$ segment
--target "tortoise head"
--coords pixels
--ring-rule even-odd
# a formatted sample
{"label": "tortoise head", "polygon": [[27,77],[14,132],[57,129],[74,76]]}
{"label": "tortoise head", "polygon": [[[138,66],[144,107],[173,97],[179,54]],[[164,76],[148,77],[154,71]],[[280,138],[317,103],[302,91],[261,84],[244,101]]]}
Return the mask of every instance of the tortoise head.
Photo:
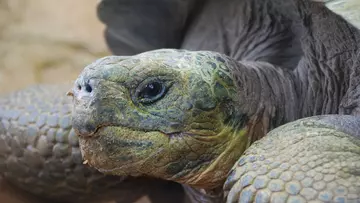
{"label": "tortoise head", "polygon": [[85,68],[76,81],[72,92],[74,105],[73,110],[73,126],[80,138],[80,143],[83,156],[87,163],[105,174],[138,176],[139,175],[151,176],[175,181],[197,187],[208,188],[213,188],[222,184],[229,170],[245,149],[249,141],[246,124],[248,117],[234,106],[237,101],[236,90],[229,67],[233,62],[225,56],[212,52],[193,52],[181,50],[162,49],[127,57],[111,56],[100,59]]}

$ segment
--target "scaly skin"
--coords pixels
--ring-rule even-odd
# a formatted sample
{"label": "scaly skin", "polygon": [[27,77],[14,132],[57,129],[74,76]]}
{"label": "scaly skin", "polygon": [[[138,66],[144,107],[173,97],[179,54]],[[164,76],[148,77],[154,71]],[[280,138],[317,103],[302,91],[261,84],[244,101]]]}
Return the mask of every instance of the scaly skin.
{"label": "scaly skin", "polygon": [[[4,96],[0,99],[0,175],[8,182],[14,186],[35,195],[39,198],[54,202],[97,202],[109,200],[115,200],[119,202],[133,202],[142,196],[149,193],[156,195],[156,188],[163,189],[166,184],[161,181],[146,179],[140,179],[105,176],[97,171],[83,164],[77,136],[71,126],[71,101],[65,94],[71,88],[70,84],[63,85],[43,85],[35,86]],[[177,198],[181,199],[181,189]]]}
{"label": "scaly skin", "polygon": [[314,201],[327,202],[360,202],[360,196],[360,119],[352,116],[333,116],[323,116],[301,119],[282,126],[270,132],[267,136],[253,144],[242,156],[237,162],[230,173],[227,181],[224,186],[225,192],[229,194],[227,202],[304,202]]}
{"label": "scaly skin", "polygon": [[[269,130],[288,122],[307,116],[342,112],[349,114],[357,114],[358,98],[356,92],[352,91],[359,84],[359,52],[360,31],[329,11],[322,4],[310,4],[302,0],[295,0],[278,7],[280,10],[293,11],[286,14],[294,21],[301,36],[304,55],[295,70],[286,70],[267,63],[243,61],[237,61],[229,57],[213,52],[200,51],[196,52],[180,50],[157,50],[129,57],[108,57],[101,59],[85,68],[75,83],[72,93],[74,106],[73,113],[73,126],[80,137],[80,144],[84,159],[92,166],[107,174],[118,175],[148,175],[175,181],[195,187],[210,190],[220,187],[225,180],[231,164],[236,159],[255,141],[265,136]],[[341,129],[323,130],[319,125],[312,128],[302,128],[298,120],[296,132],[307,141],[297,143],[301,150],[311,139],[313,147],[322,146],[304,155],[301,170],[308,172],[310,177],[314,172],[310,168],[306,168],[307,162],[316,158],[317,153],[321,152],[320,158],[328,155],[327,149],[332,148],[337,151],[331,154],[336,157],[346,153],[353,162],[340,162],[341,169],[356,169],[352,164],[359,164],[359,146],[357,142],[359,138],[352,133],[343,133]],[[284,175],[289,184],[283,187],[280,179],[264,185],[266,192],[273,191],[272,197],[278,196],[277,190],[284,196],[304,190],[297,198],[313,199],[315,189],[319,198],[334,198],[345,189],[351,190],[343,197],[348,200],[355,198],[360,189],[356,183],[358,176],[357,171],[349,172],[350,178],[343,177],[339,165],[339,158],[331,161],[337,171],[329,173],[336,176],[326,185],[317,184],[305,185],[296,184],[296,176]],[[241,202],[237,197],[251,200],[260,188],[254,188],[246,180],[230,177],[225,190],[230,190],[228,202]],[[294,148],[283,148],[273,144],[275,152],[264,151],[260,154],[282,154],[280,162],[287,163],[286,152],[290,152]],[[294,133],[291,128],[284,131],[273,140],[280,143],[289,143],[289,139],[284,133]],[[327,192],[326,187],[330,187],[335,196],[326,197]],[[336,144],[339,140],[344,141],[344,149]],[[327,174],[326,170],[315,179],[319,180]],[[249,170],[250,176],[255,174],[256,167]],[[335,124],[344,126],[340,118]],[[322,159],[318,163],[325,165],[326,160]],[[245,170],[240,166],[235,166],[237,170]],[[241,184],[249,184],[244,189]],[[314,139],[308,138],[309,132]],[[263,143],[272,138],[265,138]],[[296,200],[296,196],[288,198]]]}
{"label": "scaly skin", "polygon": [[[164,44],[155,44],[159,48],[172,41],[170,46],[180,46],[184,48],[199,50],[208,49],[226,53],[235,59],[262,60],[270,62],[274,64],[292,68],[297,62],[300,55],[299,50],[293,47],[298,47],[297,39],[292,34],[288,32],[288,25],[283,17],[277,13],[270,7],[261,5],[265,0],[258,1],[252,0],[250,1],[229,1],[223,2],[211,1],[204,3],[200,0],[201,8],[201,15],[196,15],[195,20],[191,26],[185,25],[190,28],[183,42],[180,41],[181,32],[173,32],[176,36],[167,40],[161,37],[157,39],[148,33],[152,31],[163,33],[162,29],[152,29],[152,26],[163,26],[165,23],[147,23],[148,29],[144,28],[143,23],[137,24],[132,21],[124,21],[128,26],[118,26],[122,29],[125,28],[134,27],[136,31],[139,24],[143,35],[134,40],[131,40],[135,48],[149,49],[155,45],[147,46],[147,43],[136,44],[146,37]],[[61,142],[55,143],[43,143],[36,146],[42,149],[37,149],[27,153],[27,159],[21,157],[14,159],[14,156],[3,158],[2,167],[7,164],[5,171],[7,177],[12,183],[37,194],[41,194],[45,193],[45,196],[62,200],[63,194],[72,201],[82,199],[84,194],[88,196],[88,192],[82,193],[84,189],[92,184],[84,185],[74,192],[72,186],[67,189],[66,184],[78,183],[80,177],[71,176],[66,183],[62,180],[57,182],[57,177],[53,177],[49,180],[45,180],[41,177],[35,181],[30,175],[37,174],[35,170],[28,169],[23,165],[31,165],[40,161],[32,155],[37,155],[38,151],[47,150],[45,145],[53,145],[53,150],[54,156],[51,156],[51,162],[48,166],[52,166],[53,163],[58,166],[58,161],[64,159],[60,156],[64,153],[64,148],[58,147],[66,145]],[[169,20],[169,25],[174,26],[176,31],[183,29],[184,23],[190,12],[198,12],[190,3],[195,1],[178,1],[181,8],[175,3],[164,4],[169,1],[159,1],[162,9],[166,11],[170,8],[176,8],[169,13],[163,12],[158,12],[159,20]],[[18,142],[24,142],[23,138],[33,143],[33,140],[26,137],[23,132],[17,133],[23,129],[28,128],[24,117],[19,123],[15,115],[15,119],[10,119],[10,123],[14,124],[10,129],[6,126],[1,126],[1,130],[6,130],[6,136],[2,136],[2,139],[7,139],[6,146],[10,141],[15,152],[4,150],[5,154],[13,153],[18,155],[29,149],[18,148]],[[20,109],[28,104],[22,102],[27,100],[28,94],[24,93],[19,96],[17,105],[12,105],[10,108],[15,111],[26,113],[32,112],[31,107],[30,110]],[[59,89],[53,87],[54,90],[45,90],[53,92],[37,101],[41,104],[48,101],[51,109],[53,99]],[[105,8],[100,8],[99,10],[103,20],[108,21],[114,20],[119,23],[118,18],[106,17],[109,12],[100,12]],[[151,9],[147,9],[139,22],[143,22],[143,18],[155,20],[155,18],[145,16],[151,14]],[[348,103],[344,102],[344,112],[348,112],[347,108],[353,108],[352,100]],[[174,18],[176,23],[172,22],[171,18],[163,18],[162,14],[168,14]],[[208,24],[209,19],[225,19],[222,21],[216,21],[216,23]],[[61,176],[62,167],[58,167],[58,169],[51,171]],[[244,9],[244,13],[234,15],[240,9],[250,7],[253,9]],[[76,147],[68,145],[69,153],[76,151]],[[131,8],[143,8],[137,1]],[[29,92],[38,91],[41,97],[40,89],[48,89],[46,88],[35,88]],[[62,129],[65,133],[64,136],[59,135],[59,139],[66,136],[66,131],[71,132],[70,129]],[[79,165],[78,167],[83,170],[82,166],[78,158],[74,158]],[[356,93],[349,91],[349,97],[356,97]],[[73,141],[75,140],[73,134],[70,133],[68,138]],[[129,43],[129,36],[120,38]],[[131,184],[124,184],[122,181],[121,185],[132,188]],[[67,119],[68,115],[64,114],[58,117]],[[274,22],[280,21],[281,25],[274,26]],[[121,51],[129,49],[119,45]],[[51,130],[45,137],[51,137]],[[94,173],[92,177],[98,177],[98,174]],[[137,36],[130,32],[130,37]],[[118,13],[128,15],[125,11]],[[159,10],[159,6],[155,6],[154,9]],[[108,7],[113,10],[113,4]],[[246,26],[251,24],[251,30]],[[62,95],[65,92],[59,88]],[[43,113],[46,114],[47,109],[45,108]],[[33,128],[29,133],[33,135]],[[171,36],[168,32],[165,37]],[[59,184],[50,184],[54,181]],[[92,170],[84,169],[85,171],[89,172]],[[44,141],[44,136],[39,137]],[[194,151],[200,151],[196,147]],[[45,158],[44,162],[50,162]],[[93,200],[93,194],[89,196]],[[47,171],[40,168],[42,172]],[[28,145],[21,145],[25,148]],[[58,108],[62,108],[61,103]],[[44,129],[34,129],[40,131]],[[129,197],[125,202],[132,198]],[[29,122],[29,126],[33,125]],[[10,162],[7,158],[11,158]],[[24,180],[27,181],[25,185]]]}

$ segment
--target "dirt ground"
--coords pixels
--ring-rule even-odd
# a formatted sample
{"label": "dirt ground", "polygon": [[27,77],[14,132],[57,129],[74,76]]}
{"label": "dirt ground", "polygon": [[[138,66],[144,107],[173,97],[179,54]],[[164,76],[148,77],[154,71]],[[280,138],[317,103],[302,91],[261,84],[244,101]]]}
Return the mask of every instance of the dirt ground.
{"label": "dirt ground", "polygon": [[[96,5],[99,0],[35,0],[0,0],[0,95],[23,88],[38,83],[59,83],[74,80],[82,69],[85,66],[98,58],[109,54],[103,38],[103,26],[98,20],[96,16]],[[19,196],[0,181],[0,203],[24,203]],[[145,203],[149,202],[146,196],[136,203]]]}

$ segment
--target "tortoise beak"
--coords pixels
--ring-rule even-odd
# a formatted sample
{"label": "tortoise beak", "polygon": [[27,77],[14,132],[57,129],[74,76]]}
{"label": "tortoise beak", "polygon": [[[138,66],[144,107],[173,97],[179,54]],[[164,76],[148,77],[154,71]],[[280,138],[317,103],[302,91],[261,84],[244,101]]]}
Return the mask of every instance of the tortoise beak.
{"label": "tortoise beak", "polygon": [[96,91],[95,82],[91,80],[87,79],[83,77],[79,77],[76,81],[72,90],[67,94],[73,97],[72,125],[74,129],[78,136],[83,137],[90,137],[94,135],[97,129],[100,124],[95,114],[96,110],[95,106],[96,102]]}

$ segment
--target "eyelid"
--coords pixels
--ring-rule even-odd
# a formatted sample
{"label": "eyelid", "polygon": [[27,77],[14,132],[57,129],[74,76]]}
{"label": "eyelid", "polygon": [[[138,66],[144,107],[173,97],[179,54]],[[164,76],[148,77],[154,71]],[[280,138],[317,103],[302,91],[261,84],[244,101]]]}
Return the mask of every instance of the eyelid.
{"label": "eyelid", "polygon": [[159,100],[163,98],[166,94],[171,86],[172,86],[173,82],[172,82],[166,77],[155,77],[151,78],[148,78],[142,81],[132,92],[131,96],[132,100],[135,105],[141,104],[146,105],[146,102],[142,101],[139,98],[139,94],[144,88],[147,85],[154,82],[158,82],[163,85],[163,89],[160,96],[149,103],[150,104]]}
{"label": "eyelid", "polygon": [[[151,103],[155,102],[160,99],[165,95],[167,87],[166,86],[166,85],[161,82],[158,83],[162,86],[159,88],[161,88],[158,94],[153,98],[148,98],[144,97],[140,98],[141,95],[137,95],[137,97],[140,103],[147,104],[147,103]],[[154,83],[156,81],[149,83],[148,84]],[[141,91],[138,92],[141,93]],[[143,88],[142,90],[144,90]]]}
{"label": "eyelid", "polygon": [[134,93],[135,93],[136,96],[146,85],[156,82],[158,82],[162,84],[166,82],[157,78],[153,78],[151,79],[145,80],[140,83],[136,88]]}

